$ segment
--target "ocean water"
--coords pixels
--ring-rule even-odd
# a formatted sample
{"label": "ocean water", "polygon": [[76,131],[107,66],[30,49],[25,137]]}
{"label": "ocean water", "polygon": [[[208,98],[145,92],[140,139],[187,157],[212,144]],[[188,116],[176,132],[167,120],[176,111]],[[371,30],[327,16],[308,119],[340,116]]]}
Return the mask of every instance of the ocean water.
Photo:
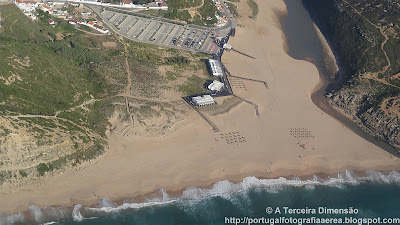
{"label": "ocean water", "polygon": [[[72,207],[48,207],[41,209],[32,205],[27,212],[12,214],[0,214],[0,224],[19,224],[96,225],[127,224],[153,225],[176,224],[235,224],[229,218],[278,218],[283,216],[287,218],[309,218],[313,217],[322,218],[341,218],[350,217],[354,219],[361,218],[400,218],[400,174],[395,171],[383,173],[374,171],[367,171],[366,176],[358,177],[349,170],[331,177],[322,178],[315,176],[310,179],[300,180],[297,176],[290,179],[283,178],[273,179],[259,179],[252,177],[245,178],[241,183],[233,183],[226,181],[221,181],[208,188],[187,188],[180,197],[170,198],[167,192],[160,190],[160,196],[140,203],[125,203],[118,205],[105,198],[100,200],[93,206],[76,205]],[[353,209],[358,214],[318,214],[319,206],[331,209]],[[317,213],[301,214],[297,213],[291,214],[284,212],[284,207],[309,210],[315,209]],[[281,214],[270,214],[266,212],[268,207],[272,207],[275,211],[277,207],[281,210]]]}

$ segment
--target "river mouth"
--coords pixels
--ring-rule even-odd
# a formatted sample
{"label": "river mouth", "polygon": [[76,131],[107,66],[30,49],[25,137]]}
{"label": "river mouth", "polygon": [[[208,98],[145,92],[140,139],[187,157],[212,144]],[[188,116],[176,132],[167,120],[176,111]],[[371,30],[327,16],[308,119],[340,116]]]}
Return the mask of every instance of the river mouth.
{"label": "river mouth", "polygon": [[319,81],[310,95],[312,102],[324,112],[334,118],[356,134],[393,155],[399,158],[398,150],[392,146],[380,140],[363,130],[348,116],[334,108],[328,102],[326,96],[334,82],[333,78],[335,77],[336,73],[345,73],[338,66],[330,48],[325,39],[318,29],[307,11],[303,5],[301,0],[284,0],[287,8],[287,14],[277,13],[279,17],[279,21],[286,39],[286,44],[285,48],[288,55],[297,60],[304,60],[313,63],[317,68],[319,75]]}

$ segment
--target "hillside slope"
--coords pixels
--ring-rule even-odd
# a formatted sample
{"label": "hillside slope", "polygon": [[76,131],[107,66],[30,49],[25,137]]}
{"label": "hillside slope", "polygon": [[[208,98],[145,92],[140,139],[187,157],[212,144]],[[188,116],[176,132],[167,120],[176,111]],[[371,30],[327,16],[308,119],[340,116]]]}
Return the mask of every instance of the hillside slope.
{"label": "hillside slope", "polygon": [[[0,12],[2,16],[0,34],[0,110],[0,195],[12,191],[13,187],[42,180],[42,176],[50,176],[94,158],[103,153],[108,143],[106,131],[118,133],[125,136],[158,136],[168,133],[176,122],[184,120],[188,108],[180,97],[191,91],[206,92],[203,85],[209,78],[205,64],[200,60],[209,57],[202,54],[179,51],[174,49],[162,49],[158,47],[124,40],[114,35],[93,35],[82,32],[60,19],[53,18],[58,24],[52,28],[48,23],[48,14],[36,21],[31,21],[14,4],[0,5]],[[111,118],[119,120],[120,127],[112,127],[108,120]]]}
{"label": "hillside slope", "polygon": [[[71,166],[99,155],[103,150],[105,142],[103,137],[109,110],[104,110],[106,101],[96,104],[89,104],[99,99],[105,99],[113,93],[113,86],[106,81],[103,76],[91,69],[90,62],[100,62],[105,56],[85,48],[84,42],[77,33],[71,33],[65,39],[56,41],[51,38],[50,32],[59,31],[39,22],[33,22],[27,17],[13,4],[0,6],[2,17],[0,35],[0,108],[0,183],[19,181],[26,177],[30,178],[43,175],[53,170]],[[70,116],[74,113],[80,116]]]}
{"label": "hillside slope", "polygon": [[302,0],[313,19],[329,42],[337,58],[341,70],[334,76],[334,82],[327,88],[327,95],[331,104],[340,108],[345,112],[353,116],[353,120],[363,129],[395,147],[400,148],[400,37],[400,17],[399,13],[400,9],[399,1],[387,0],[375,0],[371,1],[363,0],[328,0],[324,1],[312,0]]}

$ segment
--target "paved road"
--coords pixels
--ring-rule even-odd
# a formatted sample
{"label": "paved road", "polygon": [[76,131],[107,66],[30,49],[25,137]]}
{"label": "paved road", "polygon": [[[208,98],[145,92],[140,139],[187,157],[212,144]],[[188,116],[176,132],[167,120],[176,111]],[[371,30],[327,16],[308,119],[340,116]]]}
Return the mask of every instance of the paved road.
{"label": "paved road", "polygon": [[[54,2],[76,3],[85,4],[83,5],[90,6],[95,6],[100,8],[103,7],[109,9],[114,9],[127,14],[144,17],[163,21],[173,23],[178,23],[182,25],[187,25],[187,24],[174,21],[163,18],[147,15],[140,13],[134,12],[127,10],[119,8],[111,7],[109,3],[105,3],[89,1],[85,1],[63,0],[54,0]],[[235,25],[237,24],[232,22],[232,17],[229,10],[228,10],[223,2],[223,1],[221,5],[226,13],[226,15],[228,19],[228,23],[225,25],[221,27],[210,28],[202,26],[194,25],[190,24],[189,26],[194,28],[208,30],[213,31],[222,30],[237,26]],[[100,14],[100,10],[97,10],[98,14]],[[93,9],[95,8],[93,7],[89,7]]]}
{"label": "paved road", "polygon": [[[144,14],[123,9],[112,7],[102,6],[108,10],[122,13],[135,16],[142,17],[159,21],[176,24],[184,26],[186,26],[207,31],[218,31],[222,30],[229,29],[231,28],[233,23],[231,18],[229,17],[231,16],[227,16],[228,20],[227,24],[223,25],[225,26],[217,27],[210,28],[208,27],[191,24],[188,24],[171,20],[159,17]],[[97,5],[94,7],[91,4],[90,8],[95,9],[93,8],[97,7],[99,8],[95,11],[100,12],[100,6]],[[225,11],[227,10],[226,8]]]}

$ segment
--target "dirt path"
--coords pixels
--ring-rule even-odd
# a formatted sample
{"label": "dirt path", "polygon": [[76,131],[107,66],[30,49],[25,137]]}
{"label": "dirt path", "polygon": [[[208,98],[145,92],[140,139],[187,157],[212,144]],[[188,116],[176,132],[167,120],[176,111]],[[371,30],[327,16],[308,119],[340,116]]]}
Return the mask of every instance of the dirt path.
{"label": "dirt path", "polygon": [[[127,75],[128,83],[126,87],[125,94],[126,95],[125,97],[126,107],[127,112],[129,115],[131,123],[132,129],[134,128],[134,121],[133,116],[129,107],[129,101],[128,97],[126,97],[130,95],[130,90],[132,81],[131,76],[131,72],[129,66],[128,58],[126,56],[125,58],[126,69]],[[128,50],[125,44],[124,45],[124,50],[127,55]]]}
{"label": "dirt path", "polygon": [[201,4],[198,6],[186,8],[180,9],[177,11],[189,10],[187,11],[199,9],[200,8],[204,5],[205,1],[206,0],[202,0]]}
{"label": "dirt path", "polygon": [[18,22],[20,18],[17,19],[10,24],[10,31],[13,32],[13,28],[12,27]]}
{"label": "dirt path", "polygon": [[385,80],[384,79],[380,79],[376,76],[380,73],[386,73],[389,69],[391,65],[391,62],[384,48],[385,45],[389,39],[388,34],[387,36],[383,29],[383,28],[373,23],[367,18],[363,16],[361,12],[360,12],[349,3],[348,1],[344,0],[344,2],[350,6],[358,15],[364,19],[373,26],[379,30],[381,34],[385,39],[381,44],[381,49],[385,56],[387,63],[387,65],[386,66],[382,68],[382,70],[377,73],[372,74],[368,74],[371,75],[367,77],[365,76],[363,77],[373,79],[384,84],[399,88],[398,86],[391,84]]}
{"label": "dirt path", "polygon": [[64,112],[68,112],[73,111],[78,108],[81,108],[85,110],[89,110],[84,107],[87,105],[89,105],[94,103],[98,101],[105,100],[103,99],[90,99],[86,101],[85,101],[81,104],[73,107],[69,109],[60,111],[56,111],[55,116],[57,117],[60,113]]}
{"label": "dirt path", "polygon": [[61,120],[67,122],[68,122],[81,129],[85,131],[88,136],[102,139],[103,140],[105,139],[90,129],[87,128],[75,123],[75,122],[72,121],[64,118],[62,118],[55,116],[36,115],[16,115],[14,116],[2,116],[5,118],[15,119],[24,118],[39,118],[50,119]]}
{"label": "dirt path", "polygon": [[[135,99],[139,100],[150,101],[164,103],[169,103],[173,101],[176,101],[174,100],[165,100],[150,98],[140,97],[124,94],[120,94],[122,95],[116,95],[116,97],[122,97]],[[181,99],[177,99],[175,100],[179,100]]]}
{"label": "dirt path", "polygon": [[95,33],[84,30],[77,27],[75,27],[75,29],[88,34],[92,35],[103,36],[108,34]]}

